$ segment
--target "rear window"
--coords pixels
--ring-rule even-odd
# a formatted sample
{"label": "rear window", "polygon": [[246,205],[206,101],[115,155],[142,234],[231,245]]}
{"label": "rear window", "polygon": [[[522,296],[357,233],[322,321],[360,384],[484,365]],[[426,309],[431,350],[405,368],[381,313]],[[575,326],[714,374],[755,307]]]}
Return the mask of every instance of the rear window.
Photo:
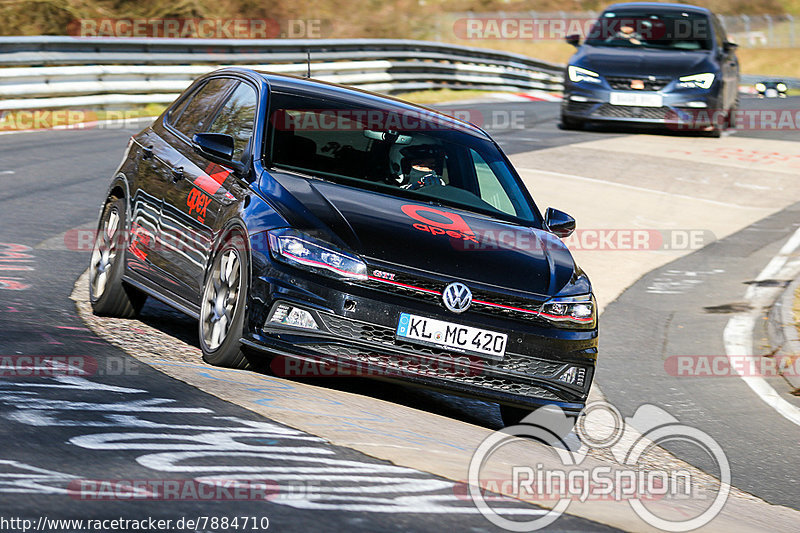
{"label": "rear window", "polygon": [[348,185],[400,196],[462,208],[494,216],[532,222],[539,220],[531,201],[513,170],[497,147],[486,139],[469,133],[456,123],[423,110],[386,111],[381,109],[360,107],[350,102],[287,94],[272,93],[267,135],[268,151],[273,165]]}

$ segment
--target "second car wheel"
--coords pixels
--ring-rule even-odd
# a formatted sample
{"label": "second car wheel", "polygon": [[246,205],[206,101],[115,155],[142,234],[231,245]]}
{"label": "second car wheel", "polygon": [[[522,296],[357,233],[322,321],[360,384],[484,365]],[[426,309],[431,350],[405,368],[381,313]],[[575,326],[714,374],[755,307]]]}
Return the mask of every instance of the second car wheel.
{"label": "second car wheel", "polygon": [[200,343],[204,361],[213,365],[235,368],[247,368],[248,361],[241,347],[240,339],[243,328],[248,287],[248,275],[247,255],[242,238],[239,234],[233,234],[224,240],[209,269],[205,280],[201,305],[199,328]]}

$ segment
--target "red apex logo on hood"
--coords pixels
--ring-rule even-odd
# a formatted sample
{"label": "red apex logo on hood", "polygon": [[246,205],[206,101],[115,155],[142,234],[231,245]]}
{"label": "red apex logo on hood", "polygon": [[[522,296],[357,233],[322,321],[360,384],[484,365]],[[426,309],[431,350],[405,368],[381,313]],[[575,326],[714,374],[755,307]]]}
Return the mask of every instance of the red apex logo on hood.
{"label": "red apex logo on hood", "polygon": [[433,235],[446,235],[449,237],[466,241],[478,242],[474,233],[467,223],[460,215],[426,206],[411,204],[406,204],[400,207],[404,214],[419,222],[412,224],[416,230],[427,232]]}

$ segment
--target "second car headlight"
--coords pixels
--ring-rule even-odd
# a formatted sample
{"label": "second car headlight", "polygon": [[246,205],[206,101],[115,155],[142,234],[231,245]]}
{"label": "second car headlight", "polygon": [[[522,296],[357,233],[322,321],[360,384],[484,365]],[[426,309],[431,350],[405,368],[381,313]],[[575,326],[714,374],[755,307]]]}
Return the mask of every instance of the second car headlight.
{"label": "second car headlight", "polygon": [[568,68],[568,74],[569,78],[573,83],[577,83],[583,81],[594,83],[600,83],[600,79],[599,74],[584,68],[578,67],[571,64]]}
{"label": "second car headlight", "polygon": [[321,241],[299,231],[287,228],[268,231],[271,256],[275,259],[303,269],[312,271],[332,277],[350,279],[367,279],[367,271],[366,264],[359,258],[338,249],[334,245]]}
{"label": "second car headlight", "polygon": [[682,82],[679,86],[687,88],[694,88],[709,89],[713,83],[715,78],[715,73],[702,73],[698,74],[680,77],[678,81]]}
{"label": "second car headlight", "polygon": [[596,303],[593,294],[586,294],[584,295],[565,297],[554,297],[543,304],[539,313],[541,317],[553,322],[561,323],[561,326],[575,328],[591,328],[595,326],[596,322]]}

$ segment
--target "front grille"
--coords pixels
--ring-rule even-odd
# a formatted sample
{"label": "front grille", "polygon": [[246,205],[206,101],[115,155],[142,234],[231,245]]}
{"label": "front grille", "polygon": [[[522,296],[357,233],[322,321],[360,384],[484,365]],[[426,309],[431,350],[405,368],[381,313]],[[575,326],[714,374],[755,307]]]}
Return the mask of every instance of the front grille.
{"label": "front grille", "polygon": [[669,107],[651,107],[627,106],[613,105],[606,102],[591,115],[596,116],[610,118],[621,118],[644,119],[656,121],[665,121],[669,111]]}
{"label": "front grille", "polygon": [[[436,361],[419,358],[404,358],[361,349],[355,347],[336,344],[315,344],[306,346],[320,353],[344,359],[389,371],[385,375],[389,377],[415,376],[439,378],[449,381],[517,395],[555,401],[563,400],[548,390],[542,387],[483,372],[458,371],[446,365],[437,364]],[[382,375],[376,371],[375,375]]]}
{"label": "front grille", "polygon": [[[539,310],[546,299],[519,298],[490,291],[481,290],[470,287],[473,297],[473,303],[469,310],[492,316],[500,316],[528,321],[532,320],[544,322],[538,315]],[[442,305],[441,292],[448,283],[403,274],[393,282],[379,280],[371,278],[358,283],[379,291],[406,296],[438,305]]]}
{"label": "front grille", "polygon": [[631,83],[634,79],[643,82],[644,86],[643,89],[637,89],[635,90],[658,91],[664,88],[672,80],[668,78],[657,78],[654,80],[644,78],[630,77],[624,77],[606,76],[606,80],[613,90],[632,90]]}
{"label": "front grille", "polygon": [[[425,357],[450,359],[461,354],[443,349],[406,342],[397,339],[393,328],[354,321],[327,314],[320,314],[324,324],[331,333],[350,339],[355,339],[371,343],[378,343],[407,351]],[[517,372],[531,376],[546,378],[552,378],[565,367],[564,363],[540,359],[518,354],[506,353],[502,361],[481,362],[480,366],[491,369]],[[471,355],[470,359],[477,362],[479,357]]]}

